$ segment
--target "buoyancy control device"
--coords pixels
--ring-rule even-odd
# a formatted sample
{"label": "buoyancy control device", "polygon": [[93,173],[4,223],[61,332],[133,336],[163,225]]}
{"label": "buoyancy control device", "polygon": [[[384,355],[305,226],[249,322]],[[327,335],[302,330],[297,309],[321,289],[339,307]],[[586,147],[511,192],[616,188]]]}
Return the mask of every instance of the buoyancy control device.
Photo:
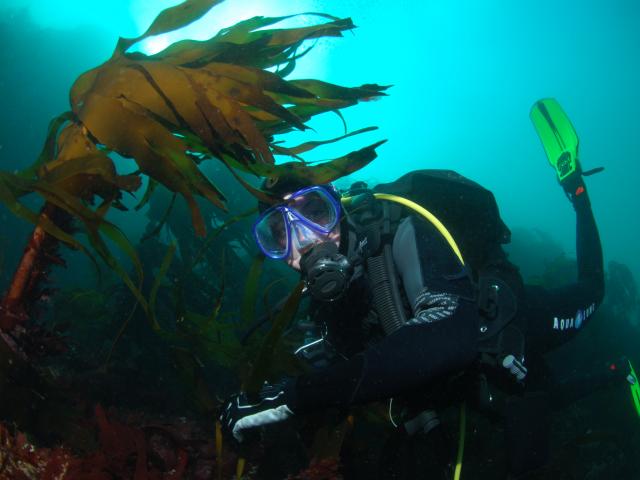
{"label": "buoyancy control device", "polygon": [[[343,202],[351,221],[358,232],[358,253],[365,264],[372,290],[374,305],[385,333],[390,334],[407,321],[406,307],[403,303],[391,251],[391,243],[398,224],[409,215],[417,213],[435,226],[445,238],[469,273],[476,287],[476,298],[481,317],[479,344],[484,360],[498,366],[513,358],[519,363],[524,359],[524,328],[516,314],[523,290],[522,280],[516,267],[509,262],[501,246],[510,241],[510,231],[501,219],[495,198],[489,190],[455,172],[448,170],[418,170],[409,173],[392,182],[378,185],[371,190],[362,182],[354,183]],[[513,375],[521,380],[522,370]]]}

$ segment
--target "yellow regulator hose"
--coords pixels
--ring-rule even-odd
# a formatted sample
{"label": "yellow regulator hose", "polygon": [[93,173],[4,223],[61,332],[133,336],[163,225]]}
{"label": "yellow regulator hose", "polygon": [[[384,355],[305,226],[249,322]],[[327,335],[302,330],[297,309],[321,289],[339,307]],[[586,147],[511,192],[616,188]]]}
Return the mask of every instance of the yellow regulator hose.
{"label": "yellow regulator hose", "polygon": [[[415,211],[431,223],[444,237],[460,261],[463,266],[465,264],[460,250],[453,237],[448,230],[436,216],[426,209],[417,203],[405,198],[396,195],[380,193],[374,193],[375,199],[385,200],[397,203],[407,207]],[[349,204],[354,197],[344,197],[340,200],[345,204]]]}

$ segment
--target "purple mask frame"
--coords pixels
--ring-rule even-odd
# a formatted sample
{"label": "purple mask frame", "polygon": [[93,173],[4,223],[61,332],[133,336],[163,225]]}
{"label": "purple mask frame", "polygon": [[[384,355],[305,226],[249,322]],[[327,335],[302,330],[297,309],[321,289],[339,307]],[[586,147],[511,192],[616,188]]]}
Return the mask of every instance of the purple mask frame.
{"label": "purple mask frame", "polygon": [[[294,208],[289,206],[285,203],[271,207],[263,212],[254,223],[252,229],[253,235],[257,245],[264,255],[273,259],[283,259],[289,256],[291,252],[291,221],[289,214],[293,216],[304,225],[312,230],[326,235],[331,232],[340,221],[341,206],[339,201],[335,197],[335,192],[329,192],[326,187],[318,186],[314,186],[301,189],[289,195],[290,200],[311,192],[318,191],[322,193],[330,202],[335,211],[335,220],[330,225],[326,227],[313,223],[302,215]],[[272,252],[264,248],[257,232],[257,226],[263,219],[274,211],[279,211],[285,224],[285,229],[287,237],[286,247],[284,253],[279,255]]]}

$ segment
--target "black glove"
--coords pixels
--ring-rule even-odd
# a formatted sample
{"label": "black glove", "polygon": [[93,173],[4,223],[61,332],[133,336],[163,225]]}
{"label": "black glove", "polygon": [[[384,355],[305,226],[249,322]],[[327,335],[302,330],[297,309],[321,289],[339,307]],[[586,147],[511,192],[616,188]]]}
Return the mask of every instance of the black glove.
{"label": "black glove", "polygon": [[238,442],[242,442],[245,430],[283,421],[291,417],[294,413],[291,408],[293,393],[293,381],[289,379],[276,384],[265,384],[261,391],[257,402],[249,402],[246,394],[242,392],[233,396],[223,405],[219,420],[224,431],[231,434]]}

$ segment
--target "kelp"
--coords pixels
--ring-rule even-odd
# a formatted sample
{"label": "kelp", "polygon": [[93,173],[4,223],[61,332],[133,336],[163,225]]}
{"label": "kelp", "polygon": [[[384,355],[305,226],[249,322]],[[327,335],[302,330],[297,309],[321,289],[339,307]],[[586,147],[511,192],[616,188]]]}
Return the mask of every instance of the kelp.
{"label": "kelp", "polygon": [[[60,241],[93,257],[88,248],[45,216],[27,210],[19,199],[32,191],[82,222],[92,250],[119,274],[147,313],[148,309],[139,289],[143,279],[135,253],[121,231],[104,219],[110,206],[123,209],[122,192],[134,193],[140,188],[142,174],[149,177],[147,190],[136,208],[146,204],[158,183],[186,199],[196,234],[205,236],[206,228],[194,196],[202,196],[220,209],[228,209],[228,200],[215,183],[201,172],[199,165],[203,160],[218,159],[228,167],[244,187],[263,201],[271,200],[240,177],[235,170],[272,177],[291,172],[315,183],[329,181],[357,170],[375,158],[375,150],[381,142],[320,165],[306,164],[299,155],[327,142],[311,142],[289,149],[275,143],[274,135],[307,128],[305,124],[312,116],[329,111],[338,111],[361,101],[383,96],[387,87],[371,84],[348,88],[313,79],[287,81],[284,77],[294,69],[297,59],[309,53],[312,47],[301,48],[307,40],[323,37],[338,37],[355,27],[351,19],[316,13],[304,14],[320,19],[319,24],[296,28],[269,28],[279,22],[296,16],[253,17],[226,28],[204,41],[182,40],[153,55],[128,51],[145,38],[179,29],[200,18],[221,0],[188,0],[162,11],[143,34],[135,38],[119,40],[111,57],[101,65],[80,75],[71,88],[69,97],[71,108],[51,121],[41,154],[31,167],[15,174],[3,172],[0,178],[0,199],[13,212]],[[137,280],[131,279],[106,246],[103,236],[109,237],[129,257],[136,269]],[[138,170],[125,175],[118,174],[111,152],[135,160]],[[297,161],[275,165],[273,154],[289,155]],[[102,199],[97,207],[92,207],[96,196]],[[363,129],[345,136],[371,130]]]}
{"label": "kelp", "polygon": [[183,281],[186,277],[201,260],[207,250],[220,234],[232,225],[256,213],[257,208],[253,208],[249,210],[235,215],[227,220],[221,225],[210,231],[194,257],[186,268],[181,278]]}
{"label": "kelp", "polygon": [[[317,147],[373,130],[371,126],[331,139],[285,147],[275,136],[308,129],[306,124],[314,115],[339,111],[362,101],[383,97],[387,87],[373,84],[349,88],[315,80],[286,80],[299,59],[313,50],[304,42],[323,37],[338,37],[355,27],[352,21],[323,14],[307,14],[320,21],[317,25],[286,29],[270,28],[278,22],[292,17],[254,17],[222,30],[206,41],[181,40],[153,56],[129,50],[147,37],[179,29],[206,14],[218,1],[189,0],[161,12],[144,34],[136,38],[120,39],[110,59],[79,76],[69,92],[70,110],[51,120],[41,153],[32,165],[19,172],[0,172],[0,199],[13,213],[36,226],[33,234],[84,252],[98,268],[98,258],[117,274],[135,298],[121,332],[139,307],[150,318],[154,330],[169,347],[174,366],[193,393],[192,398],[203,411],[211,412],[217,404],[203,378],[204,361],[237,370],[239,361],[253,355],[243,379],[248,391],[254,393],[279,365],[293,361],[282,353],[283,333],[296,312],[302,289],[298,285],[281,311],[275,317],[271,331],[247,350],[241,346],[234,329],[255,319],[259,264],[247,281],[248,301],[234,311],[224,304],[227,287],[223,274],[207,309],[188,306],[176,296],[175,325],[168,326],[155,304],[167,277],[171,277],[175,289],[183,288],[191,271],[221,232],[237,221],[254,213],[256,209],[238,214],[231,195],[218,186],[220,179],[207,177],[201,169],[203,162],[220,162],[233,173],[239,184],[260,200],[272,201],[245,176],[270,177],[295,174],[311,183],[324,183],[351,173],[372,161],[381,142],[318,164],[304,161],[303,155]],[[144,178],[148,185],[134,209],[145,207],[160,184],[186,201],[195,233],[204,238],[196,257],[185,261],[179,281],[167,273],[174,259],[175,247],[169,246],[147,298],[143,292],[143,270],[137,251],[117,225],[106,220],[110,207],[125,209],[122,194],[137,195]],[[10,333],[18,323],[15,307],[30,300],[42,265],[54,261],[34,242],[28,258],[24,257],[19,271],[24,281],[9,307],[0,311],[0,359],[18,365],[19,338]],[[0,370],[0,386],[25,395],[11,405],[37,405],[38,390],[14,367]],[[196,200],[198,196],[222,211],[229,210],[231,218],[211,232]],[[29,209],[22,199],[33,192],[46,201],[40,212]],[[118,165],[119,157],[134,159],[135,169],[126,172]],[[112,250],[114,245],[133,266],[130,273]],[[75,220],[72,226],[60,224],[58,213]],[[277,164],[274,155],[291,157],[292,161]],[[26,314],[18,319],[26,325]]]}
{"label": "kelp", "polygon": [[[47,286],[43,287],[52,265],[65,265],[58,251],[58,244],[53,237],[47,235],[43,228],[37,227],[33,232],[13,276],[12,281],[0,304],[0,329],[9,332],[17,325],[22,323],[34,313],[39,300],[47,295]],[[54,228],[62,235],[69,235],[70,223],[70,216],[64,212],[56,210],[54,206],[48,205],[40,215],[42,222]],[[15,206],[20,214],[37,216],[36,215],[16,202]],[[14,341],[7,344],[19,354],[23,354]],[[9,191],[2,188],[0,175],[0,196]]]}
{"label": "kelp", "polygon": [[171,264],[176,248],[175,242],[168,246],[168,248],[162,261],[158,272],[152,286],[149,298],[149,309],[152,326],[155,331],[160,331],[161,328],[158,322],[156,312],[156,300],[158,291],[162,281],[166,274]]}
{"label": "kelp", "polygon": [[334,138],[321,141],[312,141],[306,142],[294,147],[282,147],[275,145],[272,148],[276,154],[291,156],[300,160],[301,161],[305,161],[298,155],[309,151],[319,146],[337,142],[338,141],[358,134],[376,130],[378,127],[368,127]]}
{"label": "kelp", "polygon": [[243,388],[248,394],[253,395],[257,394],[260,388],[269,375],[278,346],[282,339],[282,335],[287,325],[289,325],[296,313],[302,296],[303,284],[301,281],[293,290],[282,308],[275,318],[271,329],[262,342],[257,355],[252,362],[252,367],[248,376],[243,383]]}
{"label": "kelp", "polygon": [[222,251],[219,274],[220,280],[219,291],[217,296],[211,309],[211,312],[208,318],[208,323],[215,322],[218,318],[223,305],[224,296],[225,292],[225,277],[226,273],[225,264],[225,254],[226,250],[223,249]]}
{"label": "kelp", "polygon": [[[18,175],[0,172],[0,199],[18,216],[34,223],[36,226],[26,250],[16,271],[8,292],[3,299],[0,320],[3,329],[10,330],[18,323],[24,320],[17,317],[21,310],[25,310],[28,297],[37,287],[38,283],[34,281],[26,282],[27,277],[32,277],[47,267],[51,260],[42,249],[48,237],[57,239],[83,252],[98,266],[94,256],[86,246],[72,236],[69,226],[54,220],[71,215],[82,220],[91,249],[98,254],[108,266],[118,274],[147,312],[147,303],[137,286],[142,282],[142,269],[134,249],[126,237],[117,226],[105,220],[104,216],[111,202],[105,200],[97,210],[91,209],[77,196],[43,179],[37,181],[24,179]],[[14,193],[29,190],[37,192],[48,201],[39,215],[26,207],[15,197]],[[140,281],[136,285],[125,269],[109,249],[103,237],[108,238],[130,258]]]}
{"label": "kelp", "polygon": [[210,387],[204,379],[203,370],[203,365],[195,353],[190,350],[179,347],[174,347],[171,350],[176,369],[179,373],[182,381],[185,385],[190,393],[190,399],[201,412],[205,414],[212,415],[218,406],[214,396],[210,390]]}
{"label": "kelp", "polygon": [[[311,14],[331,21],[309,27],[286,29],[264,29],[268,26],[293,16],[271,18],[255,17],[223,30],[207,41],[181,41],[154,55],[126,52],[129,48],[150,35],[167,32],[183,26],[201,16],[218,2],[189,1],[162,12],[145,33],[134,39],[120,39],[112,58],[99,67],[82,75],[72,87],[70,98],[72,110],[92,138],[124,156],[134,158],[142,172],[186,198],[192,212],[194,226],[199,234],[204,234],[204,227],[192,195],[201,195],[220,207],[224,207],[226,200],[223,194],[201,174],[194,159],[187,153],[197,152],[209,158],[217,158],[253,174],[274,176],[289,168],[275,165],[273,135],[294,129],[305,130],[305,121],[314,114],[346,107],[359,101],[383,95],[386,87],[370,84],[355,88],[347,88],[315,80],[286,81],[281,76],[265,69],[288,63],[305,40],[326,36],[337,36],[354,27],[350,19],[340,19],[322,14]],[[306,111],[302,119],[296,112],[296,108],[310,105],[319,107],[316,111]],[[354,170],[348,168],[339,173],[343,175]],[[267,171],[254,167],[269,166]],[[346,157],[357,162],[360,158]]]}
{"label": "kelp", "polygon": [[222,367],[233,369],[237,368],[239,358],[241,358],[242,348],[235,335],[235,324],[226,320],[231,316],[223,314],[218,316],[214,319],[209,315],[204,315],[191,311],[187,311],[180,318],[178,324],[178,331],[174,333],[163,331],[162,335],[169,344],[186,344],[194,352]]}
{"label": "kelp", "polygon": [[249,326],[256,316],[256,301],[258,294],[259,283],[265,256],[263,255],[257,255],[252,262],[250,269],[245,282],[245,289],[243,297],[243,301],[241,306],[240,319],[245,328]]}
{"label": "kelp", "polygon": [[215,5],[222,2],[224,0],[193,0],[191,1],[186,1],[178,5],[165,9],[159,14],[146,31],[141,36],[131,39],[127,39],[121,38],[118,43],[114,55],[121,54],[125,51],[132,45],[150,36],[166,33],[180,28],[191,23],[204,15]]}
{"label": "kelp", "polygon": [[[95,260],[90,251],[70,234],[59,227],[46,216],[40,215],[24,205],[20,202],[18,197],[21,190],[19,186],[15,183],[16,176],[9,173],[0,171],[0,200],[13,214],[22,219],[37,225],[50,235],[75,249],[80,250],[93,260]],[[32,184],[28,183],[25,187],[29,189]]]}
{"label": "kelp", "polygon": [[176,194],[172,194],[171,200],[159,222],[157,224],[151,231],[147,233],[141,238],[141,242],[143,242],[154,236],[158,235],[164,226],[170,215],[174,206],[176,198]]}

